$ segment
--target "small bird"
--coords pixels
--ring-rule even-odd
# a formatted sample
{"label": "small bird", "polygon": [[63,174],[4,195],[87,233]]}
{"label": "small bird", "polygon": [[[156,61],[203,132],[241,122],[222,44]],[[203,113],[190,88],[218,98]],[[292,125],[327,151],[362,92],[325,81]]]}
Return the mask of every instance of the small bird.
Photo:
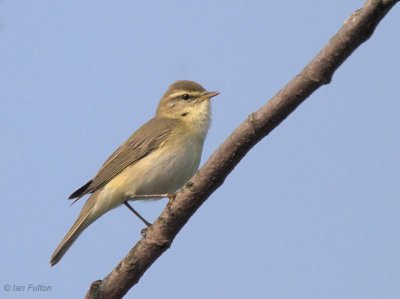
{"label": "small bird", "polygon": [[211,92],[206,90],[198,83],[186,80],[173,82],[161,99],[154,117],[142,126],[134,133],[112,154],[108,158],[98,172],[91,180],[71,194],[69,198],[77,200],[87,194],[91,194],[82,209],[77,219],[53,253],[50,261],[51,267],[59,262],[62,257],[82,232],[91,224],[101,216],[112,209],[124,204],[129,208],[148,225],[151,225],[128,204],[128,200],[140,200],[166,197],[172,194],[182,187],[193,175],[197,170],[200,162],[204,141],[211,121],[210,99],[220,93],[215,91]]}

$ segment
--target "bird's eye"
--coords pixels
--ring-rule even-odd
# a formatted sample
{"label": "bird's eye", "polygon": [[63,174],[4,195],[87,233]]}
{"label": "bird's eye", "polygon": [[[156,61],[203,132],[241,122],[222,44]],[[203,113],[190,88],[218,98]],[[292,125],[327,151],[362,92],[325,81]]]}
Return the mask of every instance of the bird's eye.
{"label": "bird's eye", "polygon": [[186,101],[190,99],[190,95],[186,94],[184,94],[180,97],[182,97],[182,99]]}

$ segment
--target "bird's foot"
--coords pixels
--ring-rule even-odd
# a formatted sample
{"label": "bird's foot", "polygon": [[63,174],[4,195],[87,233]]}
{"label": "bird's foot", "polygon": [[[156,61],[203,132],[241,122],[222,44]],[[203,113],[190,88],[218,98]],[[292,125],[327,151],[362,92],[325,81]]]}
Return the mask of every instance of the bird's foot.
{"label": "bird's foot", "polygon": [[167,197],[169,200],[167,205],[168,207],[172,205],[172,203],[175,199],[177,195],[177,193],[173,193],[171,194],[167,194]]}
{"label": "bird's foot", "polygon": [[141,230],[141,234],[143,238],[144,237],[145,239],[147,232],[147,231],[149,227],[149,226],[146,227]]}

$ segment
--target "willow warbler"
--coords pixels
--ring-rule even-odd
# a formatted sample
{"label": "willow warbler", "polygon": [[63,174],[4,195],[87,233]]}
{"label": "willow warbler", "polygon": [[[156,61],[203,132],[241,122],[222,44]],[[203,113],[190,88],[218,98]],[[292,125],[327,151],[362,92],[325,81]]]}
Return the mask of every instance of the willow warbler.
{"label": "willow warbler", "polygon": [[126,201],[161,197],[164,194],[172,194],[184,185],[198,169],[204,142],[210,123],[210,99],[220,92],[209,92],[196,82],[184,80],[175,82],[170,86],[161,99],[154,118],[151,119],[130,136],[105,162],[96,175],[87,183],[71,194],[69,198],[77,200],[85,195],[90,194],[77,219],[53,253],[50,262],[52,266],[58,262],[81,233],[91,224],[101,216],[112,209],[124,203],[129,207]]}

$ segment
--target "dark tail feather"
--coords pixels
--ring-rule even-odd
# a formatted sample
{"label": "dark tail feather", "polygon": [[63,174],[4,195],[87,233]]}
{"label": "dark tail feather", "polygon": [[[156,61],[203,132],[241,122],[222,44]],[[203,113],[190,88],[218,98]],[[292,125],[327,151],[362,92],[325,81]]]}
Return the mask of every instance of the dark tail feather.
{"label": "dark tail feather", "polygon": [[79,198],[83,196],[87,193],[88,193],[87,190],[90,185],[92,182],[92,180],[91,180],[84,185],[72,193],[68,198],[69,199]]}

